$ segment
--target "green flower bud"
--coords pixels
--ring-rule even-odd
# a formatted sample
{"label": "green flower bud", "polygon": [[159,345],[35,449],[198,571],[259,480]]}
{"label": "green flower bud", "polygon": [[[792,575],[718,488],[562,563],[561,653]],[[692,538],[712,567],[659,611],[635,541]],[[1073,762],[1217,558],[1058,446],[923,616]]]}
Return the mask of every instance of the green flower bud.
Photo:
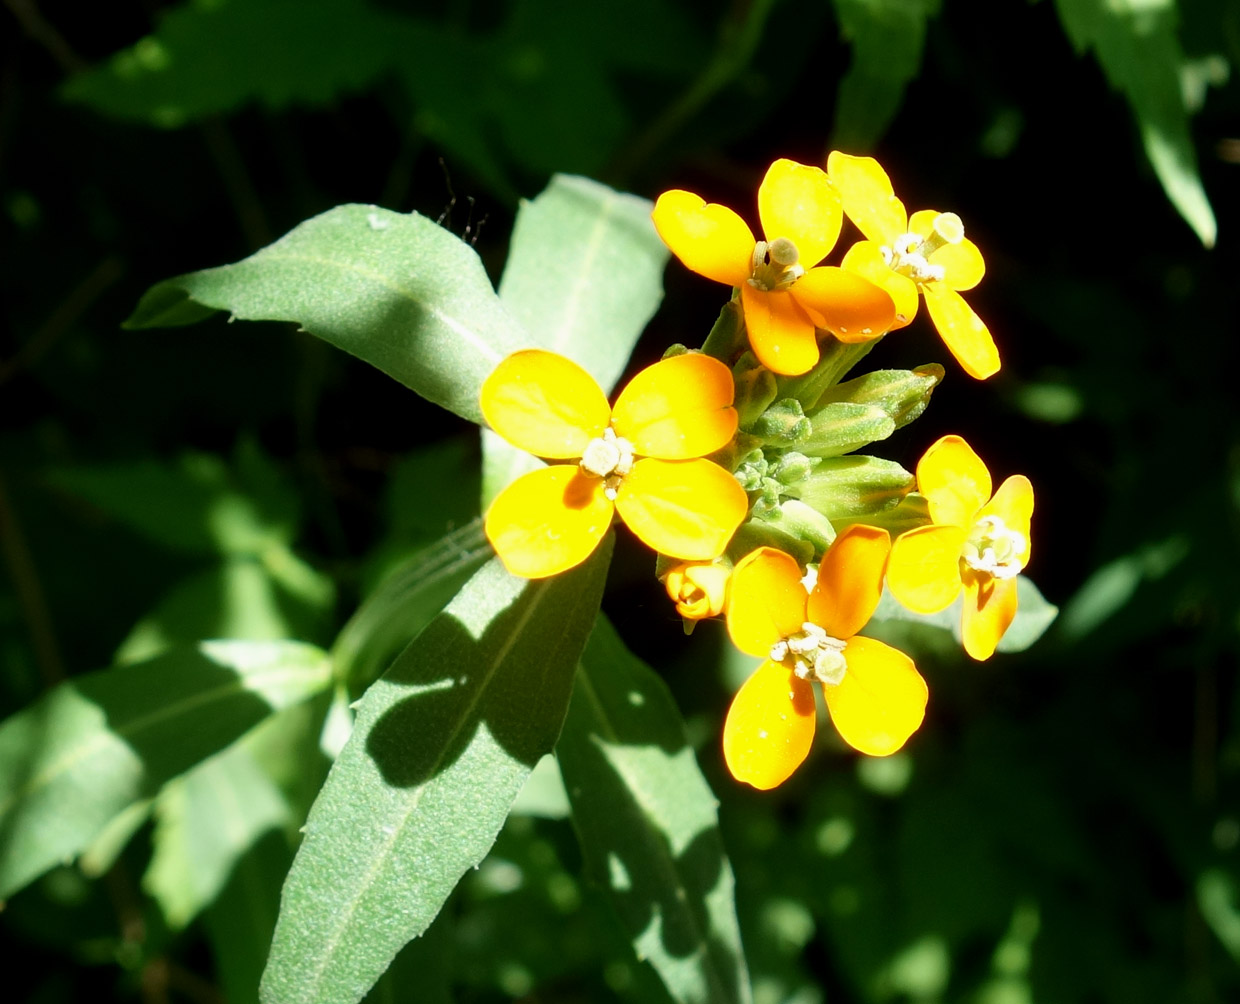
{"label": "green flower bud", "polygon": [[761,450],[754,450],[745,456],[735,470],[734,476],[741,485],[748,493],[759,490],[768,473],[768,464]]}
{"label": "green flower bud", "polygon": [[888,530],[893,539],[901,534],[913,529],[930,524],[931,520],[926,499],[917,492],[910,492],[897,505],[857,518],[839,517],[832,521],[839,533],[854,523],[863,523]]}
{"label": "green flower bud", "polygon": [[815,457],[811,458],[799,452],[792,451],[782,455],[769,467],[769,475],[784,487],[793,487],[805,480],[820,463],[820,458]]}
{"label": "green flower bud", "polygon": [[786,398],[771,405],[745,430],[750,434],[763,440],[768,444],[783,447],[796,446],[812,433],[812,426],[810,421],[805,415],[800,402],[793,398]]}
{"label": "green flower bud", "polygon": [[813,544],[789,533],[779,526],[760,519],[750,519],[740,527],[728,545],[727,554],[735,562],[739,562],[744,556],[757,549],[764,546],[776,548],[792,556],[803,566],[815,558],[815,549]]}
{"label": "green flower bud", "polygon": [[942,366],[928,363],[913,370],[877,370],[827,389],[818,402],[819,408],[835,402],[848,402],[876,407],[890,417],[896,430],[913,421],[924,412],[933,391],[942,380],[945,372]]}
{"label": "green flower bud", "polygon": [[915,487],[915,477],[897,463],[869,456],[850,456],[824,459],[811,476],[797,488],[802,501],[832,520],[870,523],[881,513],[898,505]]}
{"label": "green flower bud", "polygon": [[787,498],[769,513],[760,517],[764,522],[785,534],[810,544],[814,550],[814,556],[820,556],[830,545],[835,538],[836,532],[831,522],[820,512],[801,501]]}
{"label": "green flower bud", "polygon": [[734,299],[724,304],[716,321],[702,346],[702,353],[718,359],[729,365],[736,356],[748,347],[748,336],[743,320],[741,305],[738,300]]}
{"label": "green flower bud", "polygon": [[832,457],[847,453],[888,437],[896,428],[894,421],[883,409],[870,404],[837,401],[818,407],[810,417],[812,428],[811,434],[798,444],[798,449],[806,454],[818,457]]}

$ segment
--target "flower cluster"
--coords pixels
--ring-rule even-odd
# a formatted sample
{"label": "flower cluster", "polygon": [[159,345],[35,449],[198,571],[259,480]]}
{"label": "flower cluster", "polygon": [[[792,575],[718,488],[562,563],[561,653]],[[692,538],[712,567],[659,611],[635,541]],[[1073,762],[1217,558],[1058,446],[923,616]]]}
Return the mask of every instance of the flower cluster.
{"label": "flower cluster", "polygon": [[[945,436],[929,448],[912,474],[895,462],[855,452],[919,418],[946,372],[937,364],[843,377],[880,339],[914,320],[921,298],[944,343],[966,373],[981,380],[999,371],[1000,359],[989,331],[960,295],[982,280],[984,261],[955,213],[923,210],[909,216],[877,161],[835,152],[823,169],[780,159],[770,166],[758,190],[759,240],[738,213],[680,189],[661,194],[651,215],[658,234],[686,267],[733,290],[700,352],[676,346],[622,389],[613,407],[593,379],[574,362],[541,349],[514,353],[499,364],[482,387],[481,408],[490,427],[513,444],[552,463],[514,481],[495,500],[486,516],[486,535],[511,573],[532,578],[554,575],[587,559],[617,517],[658,554],[657,572],[688,631],[702,619],[723,617],[736,647],[763,660],[732,700],[723,731],[723,756],[733,776],[763,790],[779,785],[805,760],[816,732],[816,682],[836,730],[846,743],[866,755],[886,756],[901,748],[923,722],[929,690],[910,657],[863,632],[885,590],[913,614],[935,614],[961,599],[961,639],[972,659],[988,659],[1017,614],[1017,578],[1029,561],[1033,490],[1027,478],[1013,475],[994,492],[986,465],[959,435]],[[861,234],[836,265],[825,265],[847,217]]]}

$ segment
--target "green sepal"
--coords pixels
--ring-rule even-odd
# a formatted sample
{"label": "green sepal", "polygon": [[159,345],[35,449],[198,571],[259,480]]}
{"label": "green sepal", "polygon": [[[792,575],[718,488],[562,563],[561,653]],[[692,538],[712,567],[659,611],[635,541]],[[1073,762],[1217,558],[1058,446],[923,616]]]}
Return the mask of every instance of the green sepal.
{"label": "green sepal", "polygon": [[897,426],[891,418],[881,407],[847,401],[836,401],[818,408],[810,418],[812,432],[796,445],[804,454],[825,458],[848,453],[890,436]]}
{"label": "green sepal", "polygon": [[797,488],[800,499],[830,520],[845,520],[869,522],[881,513],[898,505],[915,487],[915,477],[897,463],[869,456],[849,456],[824,459],[812,476]]}
{"label": "green sepal", "polygon": [[794,398],[784,398],[769,406],[745,431],[760,439],[769,445],[780,447],[796,447],[813,432],[810,420],[806,417],[800,401]]}
{"label": "green sepal", "polygon": [[821,512],[802,501],[786,499],[773,508],[771,512],[760,517],[767,525],[808,544],[813,550],[813,556],[820,556],[835,539],[836,531],[830,520]]}
{"label": "green sepal", "polygon": [[734,405],[738,413],[740,428],[747,428],[762,415],[775,400],[777,395],[776,377],[771,372],[760,364],[751,351],[742,354],[733,368],[735,391]]}
{"label": "green sepal", "polygon": [[901,534],[932,523],[925,497],[916,492],[910,492],[897,504],[879,511],[855,517],[837,517],[832,520],[838,532],[842,532],[847,526],[860,523],[886,529],[893,539]]}
{"label": "green sepal", "polygon": [[748,338],[740,302],[734,298],[723,305],[717,319],[702,346],[702,352],[729,364],[742,352],[748,348]]}
{"label": "green sepal", "polygon": [[820,357],[818,363],[807,373],[795,377],[781,376],[777,378],[778,393],[780,397],[790,397],[799,400],[807,411],[813,408],[828,389],[838,384],[845,374],[868,353],[880,339],[857,343],[842,343],[832,335],[827,335],[820,343]]}
{"label": "green sepal", "polygon": [[896,429],[902,428],[920,416],[928,405],[932,392],[944,378],[945,370],[941,365],[932,363],[920,366],[912,370],[876,370],[830,388],[819,399],[818,406],[823,407],[838,402],[848,402],[877,407],[890,417]]}
{"label": "green sepal", "polygon": [[769,547],[784,551],[793,557],[803,566],[814,559],[815,553],[814,545],[786,531],[779,526],[761,519],[753,518],[742,524],[727,547],[727,555],[735,564],[748,554],[761,547]]}

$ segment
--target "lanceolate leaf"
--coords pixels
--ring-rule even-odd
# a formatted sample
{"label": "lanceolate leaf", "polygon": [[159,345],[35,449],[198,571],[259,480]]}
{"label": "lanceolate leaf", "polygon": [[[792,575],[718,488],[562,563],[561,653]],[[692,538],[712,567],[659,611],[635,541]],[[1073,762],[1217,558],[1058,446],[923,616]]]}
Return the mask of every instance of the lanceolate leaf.
{"label": "lanceolate leaf", "polygon": [[295,322],[309,332],[365,360],[428,399],[472,421],[482,421],[477,396],[482,382],[502,356],[531,342],[498,299],[474,249],[432,221],[417,214],[402,214],[366,205],[344,205],[306,221],[278,241],[237,264],[191,273],[159,283],[146,293],[125,325],[131,329],[188,324],[220,309],[239,319]]}
{"label": "lanceolate leaf", "polygon": [[54,865],[82,851],[119,812],[195,764],[228,745],[276,709],[292,705],[327,688],[330,673],[326,654],[313,646],[288,642],[205,642],[194,648],[176,649],[155,659],[75,678],[0,725],[0,897],[12,893]]}
{"label": "lanceolate leaf", "polygon": [[485,565],[398,658],[362,700],[355,727],[310,814],[303,843],[284,888],[281,912],[261,993],[266,1004],[348,1004],[362,998],[405,943],[424,932],[463,873],[481,860],[496,838],[513,801],[539,758],[554,747],[567,706],[575,668],[596,615],[610,552],[609,542],[581,567],[551,579],[530,582],[510,576],[496,559]]}
{"label": "lanceolate leaf", "polygon": [[638,957],[650,961],[675,1001],[708,1004],[749,1001],[751,996],[735,913],[732,872],[718,831],[717,803],[686,740],[683,723],[666,687],[650,668],[628,652],[608,622],[600,616],[581,662],[565,727],[556,749],[588,869],[597,883],[606,890],[630,934]]}

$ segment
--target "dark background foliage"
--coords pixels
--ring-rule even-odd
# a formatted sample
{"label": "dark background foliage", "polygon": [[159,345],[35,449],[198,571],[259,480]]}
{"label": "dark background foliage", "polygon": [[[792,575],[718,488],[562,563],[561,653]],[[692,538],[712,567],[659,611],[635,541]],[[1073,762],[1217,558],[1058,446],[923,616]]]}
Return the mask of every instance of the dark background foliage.
{"label": "dark background foliage", "polygon": [[[0,18],[0,545],[0,712],[9,715],[64,678],[161,639],[284,634],[326,645],[384,567],[477,510],[472,430],[361,363],[282,326],[209,322],[177,330],[125,332],[118,327],[149,284],[176,273],[237,260],[329,206],[356,201],[425,214],[471,242],[498,277],[518,199],[537,195],[553,171],[579,172],[647,197],[682,186],[753,216],[755,185],[774,156],[822,163],[834,137],[857,153],[870,142],[908,206],[957,210],[987,258],[987,280],[969,299],[997,337],[1005,369],[983,385],[956,370],[924,319],[875,350],[883,366],[945,361],[950,373],[925,416],[876,450],[909,466],[939,434],[964,433],[998,477],[1025,472],[1038,490],[1032,575],[1062,616],[1031,651],[973,665],[931,632],[914,640],[934,697],[925,727],[896,759],[864,762],[825,741],[810,762],[777,794],[742,790],[722,772],[715,742],[728,690],[739,678],[711,624],[686,643],[637,545],[621,540],[604,606],[632,648],[668,676],[718,796],[758,1001],[1219,1002],[1240,998],[1240,737],[1236,713],[1240,468],[1234,368],[1237,193],[1240,189],[1240,9],[1225,0],[1182,5],[1183,79],[1201,83],[1190,135],[1221,234],[1208,251],[1168,201],[1146,158],[1130,106],[1093,55],[1075,53],[1061,18],[1102,4],[686,2],[631,0],[621,3],[219,0],[177,5],[9,1]],[[402,1000],[651,1000],[658,993],[581,871],[568,822],[539,813],[515,815],[492,856],[374,993]],[[200,921],[173,932],[138,883],[150,851],[145,828],[102,878],[60,868],[13,899],[0,917],[11,958],[8,1000],[225,1000],[246,968],[227,944],[239,877]],[[634,354],[634,367],[675,341],[700,343],[720,303],[720,289],[672,265],[664,305]],[[222,543],[210,515],[221,497],[244,500],[263,547]],[[271,914],[289,850],[269,833],[248,860],[269,862],[259,889]],[[891,13],[889,34],[848,31],[867,10]],[[299,564],[290,579],[263,563],[274,541]],[[312,794],[324,765],[308,756],[305,783]]]}

